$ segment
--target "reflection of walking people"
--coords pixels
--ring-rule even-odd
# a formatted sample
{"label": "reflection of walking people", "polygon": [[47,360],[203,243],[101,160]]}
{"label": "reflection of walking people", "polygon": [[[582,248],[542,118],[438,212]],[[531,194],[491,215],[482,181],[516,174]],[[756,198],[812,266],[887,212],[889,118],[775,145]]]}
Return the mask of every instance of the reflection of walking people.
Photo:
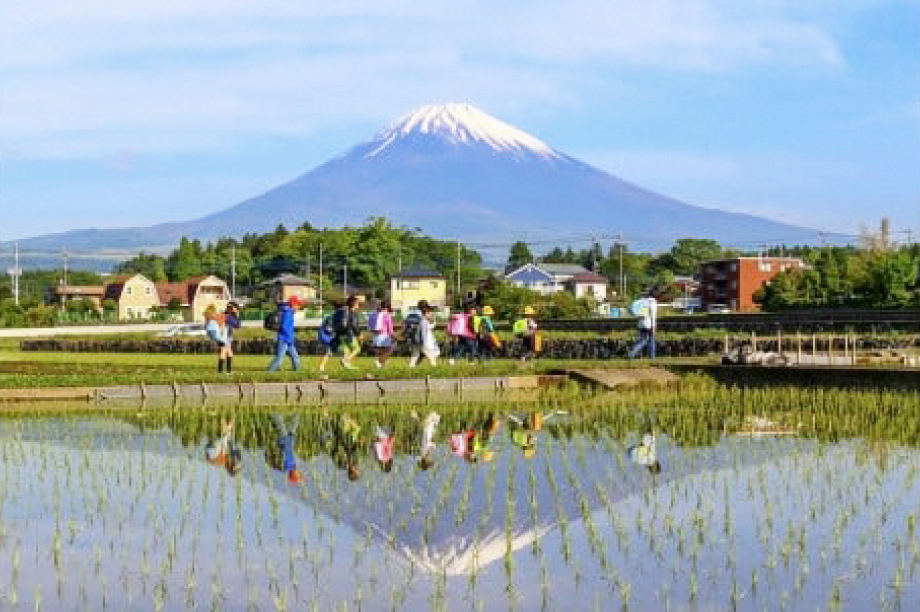
{"label": "reflection of walking people", "polygon": [[655,437],[655,432],[653,430],[644,434],[640,445],[630,446],[627,450],[628,457],[633,462],[639,465],[646,467],[651,473],[656,474],[661,471],[661,467],[657,457]]}
{"label": "reflection of walking people", "polygon": [[274,452],[267,450],[266,457],[268,464],[276,469],[287,473],[289,482],[294,485],[302,482],[302,477],[297,468],[295,448],[295,436],[298,425],[298,415],[293,415],[290,424],[286,424],[282,416],[274,412],[271,417],[277,436],[277,444]]}
{"label": "reflection of walking people", "polygon": [[332,446],[330,453],[336,466],[347,471],[349,481],[357,481],[360,477],[360,472],[358,468],[358,455],[361,444],[361,426],[347,414],[341,414],[332,430]]}
{"label": "reflection of walking people", "polygon": [[490,414],[477,428],[466,428],[449,436],[449,449],[454,455],[462,457],[471,464],[479,461],[488,462],[495,457],[490,445],[492,437],[500,425],[500,421]]}
{"label": "reflection of walking people", "polygon": [[[421,423],[421,436],[420,443],[419,460],[418,464],[420,469],[425,470],[429,469],[433,464],[433,453],[435,446],[434,441],[436,430],[440,422],[440,415],[436,412],[429,412]],[[417,413],[413,411],[412,415],[416,420],[420,420]]]}
{"label": "reflection of walking people", "polygon": [[639,338],[637,342],[629,352],[629,359],[636,358],[642,354],[643,349],[648,346],[650,359],[655,359],[655,333],[657,322],[657,303],[652,290],[646,290],[642,298],[635,300],[630,306],[631,313],[638,317],[638,328]]}
{"label": "reflection of walking people", "polygon": [[231,475],[236,475],[242,467],[242,462],[241,451],[233,444],[233,421],[222,421],[221,433],[221,437],[215,440],[210,440],[206,446],[205,451],[206,460],[212,465],[225,467]]}
{"label": "reflection of walking people", "polygon": [[537,413],[527,414],[506,414],[509,425],[509,433],[512,443],[522,451],[525,458],[531,459],[535,456],[536,448],[536,432],[542,430],[543,424],[568,413],[562,410],[556,410],[546,414]]}
{"label": "reflection of walking people", "polygon": [[276,353],[268,368],[269,373],[276,371],[280,366],[285,354],[289,355],[293,370],[299,370],[299,357],[296,346],[296,337],[294,325],[295,310],[302,305],[301,300],[296,296],[292,296],[287,303],[281,301],[278,305],[277,320],[277,338]]}
{"label": "reflection of walking people", "polygon": [[395,445],[395,434],[391,428],[385,428],[378,425],[375,429],[375,436],[374,449],[376,458],[381,468],[384,472],[390,472],[392,468]]}

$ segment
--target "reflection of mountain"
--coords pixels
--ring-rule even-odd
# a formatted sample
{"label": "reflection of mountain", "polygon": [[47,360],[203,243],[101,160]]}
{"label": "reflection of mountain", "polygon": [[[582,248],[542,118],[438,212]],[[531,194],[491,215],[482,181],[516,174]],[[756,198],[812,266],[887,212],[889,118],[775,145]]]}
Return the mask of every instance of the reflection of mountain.
{"label": "reflection of mountain", "polygon": [[[350,528],[359,537],[366,533],[383,548],[392,548],[404,562],[422,570],[457,575],[484,568],[525,547],[560,525],[559,510],[563,511],[571,525],[582,521],[582,512],[597,512],[601,507],[595,487],[602,486],[610,503],[616,504],[641,493],[648,486],[666,486],[669,482],[728,468],[743,468],[761,463],[767,456],[779,458],[775,444],[802,444],[801,439],[774,440],[770,455],[750,451],[750,441],[742,448],[736,439],[727,439],[712,447],[693,448],[692,458],[660,436],[658,447],[664,470],[655,479],[642,467],[630,463],[621,444],[602,435],[598,441],[579,433],[570,440],[550,440],[546,430],[539,435],[537,457],[528,461],[510,442],[502,429],[493,441],[496,463],[472,466],[446,453],[443,442],[437,449],[435,467],[425,473],[417,468],[414,456],[399,456],[392,472],[384,475],[370,459],[361,463],[362,479],[351,484],[326,455],[300,462],[307,479],[306,493],[288,484],[284,474],[271,470],[276,490],[292,501],[312,504],[323,514]],[[45,423],[49,427],[68,428],[82,451],[101,452],[113,449],[161,454],[175,448],[173,434],[164,429],[142,433],[134,427],[112,419],[81,419]],[[241,476],[260,489],[265,483],[263,472],[264,453],[260,450],[246,451]],[[23,439],[35,438],[53,444],[62,444],[48,429],[28,428],[20,430]],[[508,486],[513,471],[513,514],[509,521]],[[203,450],[191,455],[203,462]]]}

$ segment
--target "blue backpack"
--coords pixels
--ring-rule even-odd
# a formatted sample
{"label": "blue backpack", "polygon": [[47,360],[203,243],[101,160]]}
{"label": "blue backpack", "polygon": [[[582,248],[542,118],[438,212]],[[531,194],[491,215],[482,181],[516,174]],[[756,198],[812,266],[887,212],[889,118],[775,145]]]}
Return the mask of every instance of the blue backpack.
{"label": "blue backpack", "polygon": [[640,298],[635,300],[630,304],[629,309],[630,313],[634,316],[639,317],[648,315],[648,306],[647,302],[645,298]]}
{"label": "blue backpack", "polygon": [[322,345],[327,346],[331,345],[336,336],[332,323],[333,315],[327,315],[323,320],[318,330],[318,340]]}
{"label": "blue backpack", "polygon": [[376,333],[377,329],[378,320],[379,312],[375,311],[369,314],[367,320],[367,327],[370,332]]}

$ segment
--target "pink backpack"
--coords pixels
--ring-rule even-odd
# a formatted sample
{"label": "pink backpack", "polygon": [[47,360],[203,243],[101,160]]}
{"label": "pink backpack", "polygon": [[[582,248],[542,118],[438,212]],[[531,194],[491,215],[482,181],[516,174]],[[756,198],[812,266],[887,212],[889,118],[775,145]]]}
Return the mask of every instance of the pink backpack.
{"label": "pink backpack", "polygon": [[468,326],[467,321],[468,315],[464,313],[457,313],[451,316],[448,322],[447,329],[448,335],[455,336],[460,336],[465,334]]}

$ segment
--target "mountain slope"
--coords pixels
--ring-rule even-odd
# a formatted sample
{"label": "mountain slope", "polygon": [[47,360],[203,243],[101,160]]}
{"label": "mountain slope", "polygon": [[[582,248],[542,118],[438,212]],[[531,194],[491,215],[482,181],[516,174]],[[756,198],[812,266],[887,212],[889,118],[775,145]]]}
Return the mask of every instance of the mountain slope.
{"label": "mountain slope", "polygon": [[642,243],[663,243],[685,236],[710,237],[727,243],[808,235],[815,232],[757,217],[692,206],[639,187],[568,156],[537,139],[464,103],[425,106],[407,115],[377,137],[283,185],[217,213],[186,222],[120,230],[83,230],[19,241],[26,248],[61,248],[144,247],[176,243],[181,236],[204,238],[269,231],[280,223],[292,228],[306,221],[316,227],[360,224],[370,216],[386,216],[396,223],[419,228],[434,236],[475,242],[549,239],[574,233],[621,234]]}

